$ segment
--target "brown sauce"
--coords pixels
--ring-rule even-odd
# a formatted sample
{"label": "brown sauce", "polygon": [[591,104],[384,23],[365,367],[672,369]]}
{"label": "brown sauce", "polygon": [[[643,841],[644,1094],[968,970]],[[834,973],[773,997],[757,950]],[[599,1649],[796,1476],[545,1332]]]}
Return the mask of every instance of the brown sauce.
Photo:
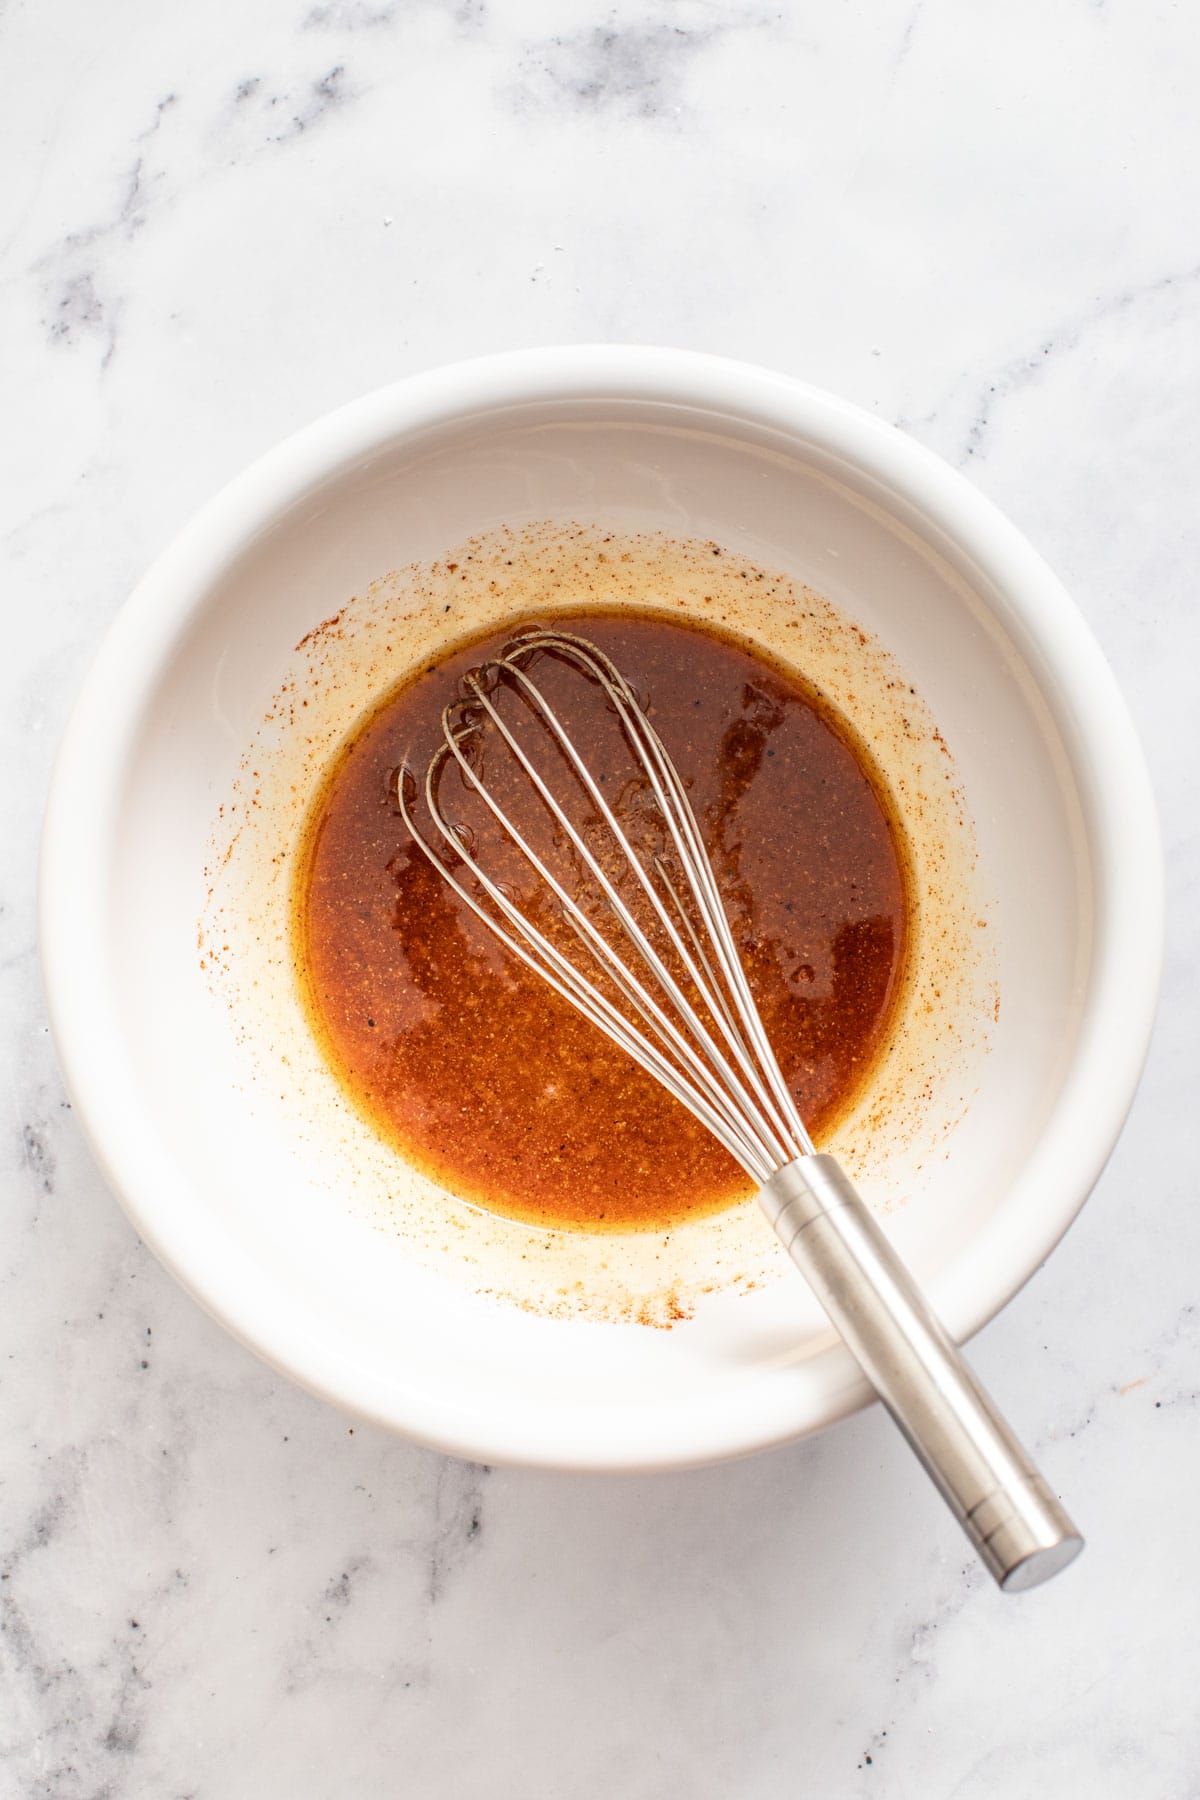
{"label": "brown sauce", "polygon": [[[521,622],[464,644],[386,697],[334,762],[312,812],[294,900],[294,948],[316,1035],[349,1097],[386,1141],[452,1193],[503,1215],[566,1229],[658,1228],[721,1208],[750,1191],[743,1171],[677,1101],[496,943],[408,840],[395,800],[394,775],[401,762],[423,770],[440,739],[440,715],[464,673],[507,643]],[[843,720],[793,675],[729,636],[652,613],[561,615],[555,623],[593,639],[635,684],[689,789],[768,1034],[810,1131],[818,1143],[854,1101],[885,1041],[901,990],[910,925],[903,842],[879,775]]]}

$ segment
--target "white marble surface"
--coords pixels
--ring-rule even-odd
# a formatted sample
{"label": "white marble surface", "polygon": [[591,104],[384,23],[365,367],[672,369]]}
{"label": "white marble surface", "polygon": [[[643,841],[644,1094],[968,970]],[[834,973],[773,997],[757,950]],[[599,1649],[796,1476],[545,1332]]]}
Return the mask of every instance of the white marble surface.
{"label": "white marble surface", "polygon": [[[313,1800],[435,1795],[460,1800],[854,1797],[1190,1800],[1200,1793],[1196,1536],[1200,1218],[1196,1203],[1197,693],[1200,448],[1200,34],[1193,8],[1124,0],[888,0],[819,7],[710,0],[590,5],[581,0],[213,0],[202,6],[0,3],[0,593],[4,619],[0,948],[8,1106],[3,1142],[0,1794],[27,1800]],[[34,854],[52,749],[95,643],[142,567],[213,488],[276,438],[345,398],[409,370],[495,347],[597,338],[673,342],[762,360],[841,391],[896,421],[971,474],[1026,529],[1072,589],[1120,673],[1148,746],[1163,810],[1174,910],[1160,1027],[1140,1097],[1106,1177],[1054,1261],[978,1341],[974,1357],[1089,1530],[1088,1554],[1062,1581],[1016,1602],[991,1591],[878,1413],[787,1451],[691,1476],[598,1480],[463,1467],[357,1427],[268,1373],[200,1314],[139,1245],[80,1141],[47,1040],[35,955]]]}

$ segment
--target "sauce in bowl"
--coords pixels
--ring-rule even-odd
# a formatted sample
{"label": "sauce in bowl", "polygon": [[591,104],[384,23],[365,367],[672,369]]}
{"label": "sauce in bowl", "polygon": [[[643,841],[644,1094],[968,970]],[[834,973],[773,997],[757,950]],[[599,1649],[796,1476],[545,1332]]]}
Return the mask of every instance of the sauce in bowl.
{"label": "sauce in bowl", "polygon": [[[397,807],[394,777],[401,762],[422,772],[441,740],[441,714],[466,671],[500,650],[522,626],[463,643],[385,697],[335,759],[312,810],[294,898],[294,945],[310,1016],[323,1049],[351,1100],[398,1151],[459,1197],[508,1216],[565,1230],[656,1228],[723,1207],[747,1194],[747,1177],[682,1105],[493,939],[409,840]],[[886,1037],[902,985],[910,913],[902,833],[879,775],[844,720],[793,675],[736,638],[662,614],[559,614],[554,623],[596,642],[634,683],[689,789],[763,1021],[810,1131],[818,1141],[855,1100]],[[539,664],[539,683],[568,720],[579,678]],[[599,769],[602,744],[584,715],[571,723],[581,752]]]}

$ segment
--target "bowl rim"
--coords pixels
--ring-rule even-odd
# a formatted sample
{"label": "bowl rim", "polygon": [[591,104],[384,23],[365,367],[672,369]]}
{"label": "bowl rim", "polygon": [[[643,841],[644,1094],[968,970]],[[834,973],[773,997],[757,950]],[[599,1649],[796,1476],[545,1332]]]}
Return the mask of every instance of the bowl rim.
{"label": "bowl rim", "polygon": [[1052,712],[1067,745],[1085,821],[1097,903],[1087,1000],[1075,1050],[1059,1099],[1002,1206],[929,1291],[952,1335],[964,1340],[996,1314],[1045,1260],[1081,1209],[1113,1149],[1137,1087],[1152,1030],[1162,960],[1163,866],[1155,804],[1143,752],[1116,680],[1075,603],[1023,535],[964,475],[896,428],[854,404],[787,375],[725,358],[645,345],[579,345],[516,351],[445,365],[379,388],[307,425],[258,458],[196,513],[147,571],[111,624],[81,689],[56,758],[43,828],[39,885],[39,949],[51,1028],[67,1090],[99,1167],[142,1238],[205,1310],[272,1366],[344,1409],[454,1455],[544,1467],[631,1470],[691,1466],[749,1452],[807,1434],[867,1403],[872,1394],[843,1347],[816,1359],[822,1373],[751,1407],[734,1396],[649,1409],[654,1424],[623,1406],[587,1408],[586,1431],[555,1409],[454,1410],[378,1379],[255,1303],[251,1272],[211,1254],[169,1199],[171,1169],[141,1140],[137,1083],[107,1040],[111,1018],[100,907],[118,804],[138,721],[168,656],[218,574],[306,493],[363,457],[417,434],[531,404],[662,403],[777,432],[838,457],[911,505],[986,576],[1003,603],[1003,622],[1056,680]]}

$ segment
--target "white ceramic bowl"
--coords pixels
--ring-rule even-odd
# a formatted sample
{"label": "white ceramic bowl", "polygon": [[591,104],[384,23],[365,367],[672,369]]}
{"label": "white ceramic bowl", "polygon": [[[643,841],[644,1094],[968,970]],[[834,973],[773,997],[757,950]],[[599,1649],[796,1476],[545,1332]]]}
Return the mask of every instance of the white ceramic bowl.
{"label": "white ceramic bowl", "polygon": [[1071,601],[1028,544],[971,485],[909,439],[848,404],[760,369],[677,352],[609,347],[524,352],[434,371],[370,395],[308,428],[260,460],[201,511],[141,583],[110,632],[77,704],[55,774],[42,851],[42,951],[52,1023],[69,1089],[99,1161],[142,1236],[203,1305],[269,1362],[340,1405],[459,1455],[565,1467],[666,1468],[749,1451],[818,1428],[867,1398],[861,1378],[794,1279],[716,1295],[670,1332],[527,1312],[486,1295],[488,1268],[463,1281],[455,1244],[425,1257],[347,1203],[325,1157],[289,1137],[288,1115],[242,1077],[245,1025],[214,1000],[195,951],[215,814],[305,632],[389,568],[442,554],[477,530],[551,517],[715,539],[810,584],[878,636],[910,675],[950,742],[975,826],[1003,1003],[987,1054],[937,1155],[909,1160],[893,1232],[951,1330],[962,1339],[998,1311],[1054,1247],[1097,1179],[1134,1093],[1150,1030],[1161,952],[1161,868],[1153,804],[1141,753],[1113,677]]}

